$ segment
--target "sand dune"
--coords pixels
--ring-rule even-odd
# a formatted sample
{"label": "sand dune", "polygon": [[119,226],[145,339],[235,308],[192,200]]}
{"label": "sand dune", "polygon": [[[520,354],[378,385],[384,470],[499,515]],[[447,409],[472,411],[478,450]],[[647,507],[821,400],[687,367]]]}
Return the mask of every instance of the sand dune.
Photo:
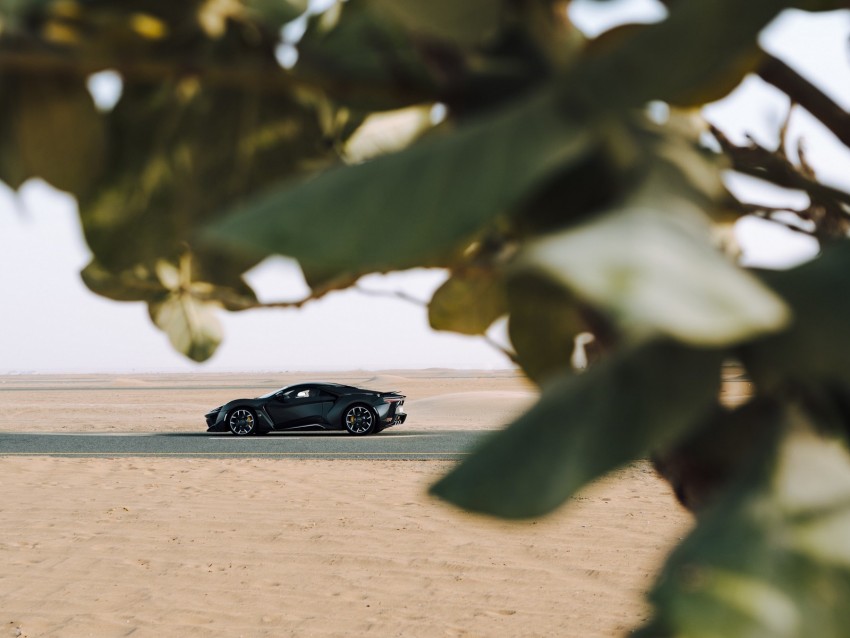
{"label": "sand dune", "polygon": [[397,391],[411,384],[411,379],[397,375],[381,374],[383,375],[377,375],[367,379],[359,384],[360,387],[381,391]]}

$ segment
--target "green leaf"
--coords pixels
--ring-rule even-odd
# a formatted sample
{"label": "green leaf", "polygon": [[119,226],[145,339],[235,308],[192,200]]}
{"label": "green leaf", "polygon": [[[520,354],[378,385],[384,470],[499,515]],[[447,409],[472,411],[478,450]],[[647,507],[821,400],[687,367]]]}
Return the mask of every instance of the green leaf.
{"label": "green leaf", "polygon": [[177,292],[171,294],[165,301],[150,303],[150,315],[155,324],[166,333],[173,347],[194,361],[203,362],[212,356],[222,340],[222,333],[220,324],[214,313],[215,308],[221,307],[217,304],[202,302],[187,294]]}
{"label": "green leaf", "polygon": [[577,129],[559,113],[551,92],[543,92],[446,136],[426,140],[398,154],[386,156],[356,166],[334,169],[310,181],[270,192],[212,227],[206,237],[239,250],[290,255],[299,259],[308,269],[341,274],[406,268],[428,263],[436,254],[451,250],[490,220],[513,205],[556,170],[569,165],[581,158],[590,146],[590,136]]}
{"label": "green leaf", "polygon": [[307,9],[309,4],[308,0],[242,0],[249,15],[255,16],[268,25],[278,28],[302,15]]}
{"label": "green leaf", "polygon": [[817,259],[787,271],[760,273],[763,280],[784,298],[794,315],[794,320],[788,329],[776,335],[756,340],[742,348],[740,355],[756,385],[774,391],[790,381],[813,383],[835,381],[850,383],[850,341],[847,337],[850,324],[850,282],[847,275],[850,270],[850,241],[844,240],[827,246]]}
{"label": "green leaf", "polygon": [[757,334],[781,329],[788,321],[788,312],[781,299],[751,275],[734,265],[713,246],[709,219],[702,210],[705,204],[703,195],[695,191],[684,173],[669,170],[653,170],[639,190],[617,210],[531,243],[520,260],[528,268],[541,272],[564,285],[580,298],[608,313],[627,331],[636,335],[661,334],[695,345],[726,345],[740,342]]}
{"label": "green leaf", "polygon": [[495,272],[481,269],[472,269],[464,272],[455,273],[435,292],[428,306],[430,326],[436,330],[447,330],[469,335],[483,335],[494,321],[506,313],[507,309],[502,280]]}
{"label": "green leaf", "polygon": [[513,277],[508,283],[507,294],[510,314],[508,326],[509,336],[523,371],[536,383],[542,386],[550,380],[571,370],[571,357],[575,348],[575,336],[588,329],[575,299],[560,286],[542,278],[525,275]]}
{"label": "green leaf", "polygon": [[472,0],[465,2],[457,2],[453,0],[433,0],[427,3],[423,3],[416,0],[370,0],[376,9],[389,15],[414,34],[427,36],[432,39],[449,41],[461,46],[472,46],[482,44],[497,33],[504,10],[505,3],[501,0]]}
{"label": "green leaf", "polygon": [[844,638],[850,625],[850,543],[850,456],[843,445],[796,429],[782,445],[776,458],[765,449],[767,460],[752,459],[755,466],[726,499],[700,519],[698,527],[671,556],[651,597],[657,615],[651,627],[641,635],[698,638],[803,637]]}
{"label": "green leaf", "polygon": [[754,459],[760,458],[760,450],[774,440],[777,427],[781,420],[781,409],[775,401],[764,397],[756,397],[733,412],[718,406],[714,413],[701,424],[671,446],[653,452],[652,460],[656,469],[672,486],[680,502],[692,511],[700,512],[716,502],[724,493],[729,484],[744,472]]}
{"label": "green leaf", "polygon": [[707,87],[727,86],[731,89],[736,83],[730,80],[730,72],[737,71],[741,80],[750,68],[742,62],[757,52],[757,35],[781,11],[788,8],[822,8],[824,1],[752,0],[743,5],[737,0],[691,0],[669,4],[669,18],[648,27],[632,31],[632,35],[619,46],[587,58],[587,62],[578,66],[568,75],[565,89],[572,96],[580,95],[590,109],[622,109],[631,106],[641,106],[652,100],[660,100],[675,104],[693,104],[694,96],[706,91]]}
{"label": "green leaf", "polygon": [[23,82],[20,88],[20,110],[18,120],[18,134],[22,161],[34,175],[42,178],[60,190],[65,190],[78,195],[85,192],[99,175],[105,158],[106,142],[103,121],[83,83],[56,77],[36,82],[30,80]]}
{"label": "green leaf", "polygon": [[0,177],[15,189],[27,178],[40,177],[57,188],[78,195],[84,194],[100,175],[106,155],[106,139],[104,123],[82,79],[69,76],[4,74],[0,79],[0,99],[3,103],[1,114],[3,118],[0,130]]}
{"label": "green leaf", "polygon": [[187,80],[153,85],[126,83],[121,100],[107,118],[112,142],[107,171],[88,196],[80,198],[80,215],[87,242],[100,263],[114,273],[133,269],[138,264],[155,264],[160,258],[175,262],[190,245],[204,273],[216,277],[208,281],[228,286],[247,269],[258,263],[262,256],[256,253],[226,258],[220,252],[193,246],[199,228],[249,193],[253,193],[287,175],[302,171],[302,162],[323,160],[331,154],[325,146],[315,111],[290,96],[221,89]]}
{"label": "green leaf", "polygon": [[32,176],[29,170],[22,164],[16,132],[16,116],[15,99],[9,99],[9,82],[0,78],[0,179],[12,189],[16,190],[28,179]]}
{"label": "green leaf", "polygon": [[721,353],[713,351],[700,351],[669,342],[654,342],[608,358],[581,375],[572,376],[550,384],[535,407],[504,431],[492,435],[467,460],[431,488],[432,493],[464,508],[508,518],[536,517],[550,512],[591,481],[615,468],[679,437],[707,414],[715,406],[719,389]]}
{"label": "green leaf", "polygon": [[81,271],[81,277],[88,288],[97,294],[116,301],[134,301],[159,302],[182,287],[197,293],[198,297],[217,301],[226,309],[232,311],[242,310],[258,301],[255,293],[240,275],[242,267],[225,259],[208,262],[192,259],[191,266],[184,275],[180,274],[178,265],[162,260],[153,265],[139,263],[129,269],[113,272],[94,259]]}
{"label": "green leaf", "polygon": [[50,0],[5,0],[0,6],[0,33],[4,34],[14,34],[31,29],[33,22],[39,23],[32,18],[40,17],[53,2]]}
{"label": "green leaf", "polygon": [[168,295],[168,290],[159,279],[153,269],[140,265],[131,270],[123,271],[116,273],[111,272],[96,260],[92,260],[81,272],[81,277],[88,288],[95,293],[110,299],[120,301],[160,301]]}
{"label": "green leaf", "polygon": [[84,282],[90,290],[107,298],[119,301],[143,301],[148,303],[150,317],[157,327],[166,332],[173,347],[195,361],[203,361],[212,356],[222,339],[221,327],[214,313],[215,309],[241,310],[258,301],[253,291],[237,274],[228,285],[212,285],[207,281],[224,277],[211,277],[202,270],[203,265],[186,253],[177,264],[160,259],[153,267],[139,264],[128,270],[113,272],[94,259],[81,273]]}
{"label": "green leaf", "polygon": [[529,198],[522,202],[516,209],[511,211],[511,221],[521,237],[532,237],[563,229],[569,223],[608,208],[632,186],[634,168],[623,170],[623,165],[617,166],[613,154],[601,147],[596,149],[576,165],[567,167],[565,171],[554,175]]}
{"label": "green leaf", "polygon": [[[293,71],[295,75],[328,87],[334,101],[349,107],[374,111],[384,111],[436,100],[436,85],[422,58],[422,52],[399,24],[367,2],[350,0],[334,7],[330,12],[314,16],[309,20],[306,32],[298,44],[299,59]],[[336,20],[329,20],[329,14],[335,16]]]}

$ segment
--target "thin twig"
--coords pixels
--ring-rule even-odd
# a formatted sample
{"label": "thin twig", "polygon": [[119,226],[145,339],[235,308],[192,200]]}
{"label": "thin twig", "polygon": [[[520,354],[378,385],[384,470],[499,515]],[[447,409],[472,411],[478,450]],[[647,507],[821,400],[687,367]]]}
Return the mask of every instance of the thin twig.
{"label": "thin twig", "polygon": [[718,129],[713,125],[709,125],[712,133],[732,162],[734,170],[753,176],[786,188],[805,191],[813,200],[835,202],[850,206],[850,193],[821,183],[801,173],[799,169],[784,157],[755,143],[750,137],[750,146],[736,146]]}
{"label": "thin twig", "polygon": [[371,296],[401,299],[402,300],[416,305],[420,307],[428,307],[428,302],[417,298],[402,291],[384,291],[364,288],[358,285],[355,285],[351,287],[360,293]]}
{"label": "thin twig", "polygon": [[752,204],[742,204],[743,208],[747,210],[747,214],[749,214],[785,227],[786,229],[812,237],[815,237],[817,233],[813,230],[808,230],[785,220],[775,217],[776,214],[789,212],[801,216],[801,219],[806,219],[800,213],[800,211],[781,209],[774,209]]}
{"label": "thin twig", "polygon": [[808,156],[805,147],[805,143],[803,138],[799,138],[797,145],[797,154],[800,164],[801,171],[803,174],[811,179],[816,179],[816,174],[814,169],[808,160]]}
{"label": "thin twig", "polygon": [[794,111],[795,103],[792,97],[785,119],[780,127],[779,136],[779,145],[777,152],[788,158],[787,145],[788,137],[792,116]]}
{"label": "thin twig", "polygon": [[[366,295],[399,299],[417,306],[427,308],[428,302],[421,300],[402,291],[383,291],[363,288],[355,284],[352,288]],[[479,336],[487,345],[493,348],[505,356],[513,363],[518,364],[518,359],[515,353],[509,350],[487,335],[485,334]]]}
{"label": "thin twig", "polygon": [[519,365],[519,361],[518,357],[515,353],[508,349],[503,346],[486,334],[482,335],[482,339],[490,346],[500,352],[505,356],[513,363]]}

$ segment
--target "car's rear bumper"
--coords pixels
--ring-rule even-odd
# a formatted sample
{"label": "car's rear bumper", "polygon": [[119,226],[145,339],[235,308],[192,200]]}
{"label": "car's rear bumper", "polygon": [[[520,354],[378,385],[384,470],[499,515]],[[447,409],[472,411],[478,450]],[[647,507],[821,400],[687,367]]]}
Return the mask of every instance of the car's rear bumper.
{"label": "car's rear bumper", "polygon": [[399,413],[392,414],[384,418],[382,426],[384,428],[391,427],[395,425],[403,424],[408,416],[404,411]]}
{"label": "car's rear bumper", "polygon": [[404,423],[407,416],[403,407],[405,397],[394,392],[393,396],[387,399],[386,398],[384,403],[375,406],[375,411],[378,418],[378,431],[396,425]]}

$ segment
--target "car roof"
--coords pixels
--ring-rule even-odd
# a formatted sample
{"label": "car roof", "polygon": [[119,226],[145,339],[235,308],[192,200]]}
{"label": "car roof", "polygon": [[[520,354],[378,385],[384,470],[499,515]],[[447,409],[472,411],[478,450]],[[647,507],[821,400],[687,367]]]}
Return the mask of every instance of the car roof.
{"label": "car roof", "polygon": [[287,391],[299,388],[313,387],[326,388],[332,391],[355,392],[375,392],[373,391],[333,382],[317,381],[319,382],[303,382],[286,386],[279,391]]}

